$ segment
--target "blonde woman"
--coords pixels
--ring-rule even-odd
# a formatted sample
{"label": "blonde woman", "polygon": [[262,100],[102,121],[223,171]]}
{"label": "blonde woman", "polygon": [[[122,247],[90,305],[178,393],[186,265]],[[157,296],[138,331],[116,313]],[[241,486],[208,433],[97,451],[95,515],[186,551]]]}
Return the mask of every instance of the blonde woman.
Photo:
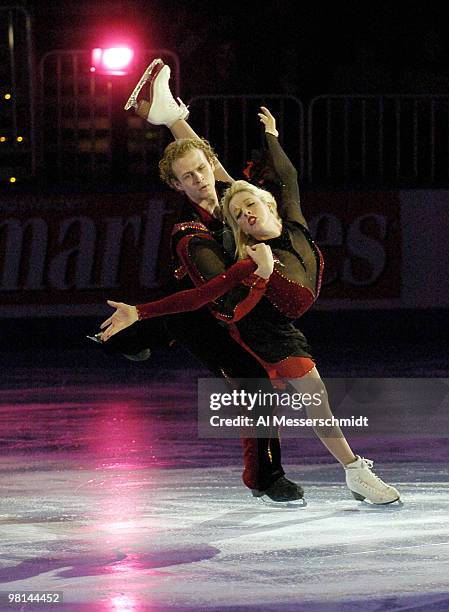
{"label": "blonde woman", "polygon": [[[257,357],[273,379],[288,379],[294,386],[306,380],[325,389],[310,353],[305,338],[293,324],[316,300],[320,291],[323,269],[323,257],[311,236],[300,206],[299,190],[296,171],[278,142],[275,118],[266,107],[261,107],[260,120],[264,124],[268,146],[273,160],[274,166],[282,184],[280,201],[276,202],[272,194],[244,181],[235,181],[222,198],[223,215],[233,231],[236,244],[236,257],[239,261],[250,247],[262,242],[272,249],[275,263],[273,272],[268,282],[264,297],[249,314],[230,330],[235,340]],[[345,469],[347,485],[357,500],[367,499],[376,504],[386,504],[399,500],[399,492],[393,487],[386,484],[371,471],[372,462],[354,454],[339,427],[333,427],[331,431],[316,428],[315,431],[325,446]],[[323,393],[324,400],[319,408],[309,412],[309,416],[325,418],[332,417],[326,393]]]}

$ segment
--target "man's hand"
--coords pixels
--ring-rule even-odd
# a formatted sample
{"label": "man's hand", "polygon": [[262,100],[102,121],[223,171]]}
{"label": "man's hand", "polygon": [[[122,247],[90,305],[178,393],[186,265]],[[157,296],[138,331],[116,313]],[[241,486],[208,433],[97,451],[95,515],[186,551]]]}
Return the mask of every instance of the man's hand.
{"label": "man's hand", "polygon": [[247,246],[246,249],[248,254],[259,267],[255,270],[255,274],[263,278],[268,279],[271,275],[273,271],[274,265],[273,255],[270,247],[264,243],[258,243],[251,246]]}
{"label": "man's hand", "polygon": [[101,336],[101,340],[105,342],[113,335],[132,324],[138,320],[138,316],[136,307],[123,303],[119,303],[109,300],[106,303],[117,310],[110,317],[101,324],[100,329],[106,329]]}
{"label": "man's hand", "polygon": [[266,107],[260,106],[262,113],[258,113],[261,123],[263,123],[265,127],[265,132],[273,135],[278,138],[279,134],[276,128],[276,121],[270,111]]}

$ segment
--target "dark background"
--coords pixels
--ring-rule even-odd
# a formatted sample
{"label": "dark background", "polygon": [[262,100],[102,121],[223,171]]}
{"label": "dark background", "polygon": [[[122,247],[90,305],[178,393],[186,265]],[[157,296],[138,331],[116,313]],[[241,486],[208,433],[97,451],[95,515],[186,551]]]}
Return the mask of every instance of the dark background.
{"label": "dark background", "polygon": [[166,48],[175,51],[181,58],[183,93],[186,97],[195,93],[291,93],[306,98],[322,93],[347,92],[380,92],[385,93],[412,92],[441,93],[449,91],[449,4],[441,2],[401,2],[353,0],[301,2],[284,0],[253,2],[134,0],[92,2],[87,0],[42,2],[36,0],[21,3],[34,15],[37,57],[49,50],[65,48],[88,48],[113,31],[119,35],[133,35],[145,48]]}

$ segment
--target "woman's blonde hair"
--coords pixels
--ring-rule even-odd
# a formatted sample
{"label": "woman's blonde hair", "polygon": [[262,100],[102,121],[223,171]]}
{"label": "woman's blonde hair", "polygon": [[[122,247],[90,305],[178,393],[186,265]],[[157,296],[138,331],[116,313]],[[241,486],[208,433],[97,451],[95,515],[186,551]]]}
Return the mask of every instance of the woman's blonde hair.
{"label": "woman's blonde hair", "polygon": [[233,197],[237,194],[245,191],[250,193],[262,200],[273,212],[278,220],[281,221],[277,209],[277,204],[275,198],[271,193],[243,180],[237,180],[225,192],[221,201],[223,215],[227,223],[232,230],[236,246],[235,254],[237,259],[242,259],[247,257],[246,246],[256,242],[253,237],[244,233],[239,227],[230,210],[230,204]]}

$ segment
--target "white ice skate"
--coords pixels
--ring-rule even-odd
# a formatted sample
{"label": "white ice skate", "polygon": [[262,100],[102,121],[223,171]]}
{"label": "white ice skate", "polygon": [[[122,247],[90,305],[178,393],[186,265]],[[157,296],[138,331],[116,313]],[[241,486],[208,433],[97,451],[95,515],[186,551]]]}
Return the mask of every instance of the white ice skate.
{"label": "white ice skate", "polygon": [[373,461],[362,458],[357,455],[357,459],[344,467],[346,475],[346,482],[355,499],[362,501],[366,500],[374,504],[389,504],[400,500],[400,494],[395,488],[385,483],[375,474],[370,470],[373,466]]}
{"label": "white ice skate", "polygon": [[124,110],[128,110],[132,107],[137,109],[138,105],[137,100],[138,96],[142,89],[148,81],[152,79],[160,70],[164,65],[163,61],[159,58],[157,58],[147,67],[143,74],[124,107]]}
{"label": "white ice skate", "polygon": [[[139,115],[142,116],[142,111],[147,115],[145,120],[154,125],[165,125],[170,128],[175,123],[179,120],[187,119],[189,112],[185,104],[178,97],[178,102],[176,102],[170,89],[169,84],[171,71],[169,66],[164,64],[161,59],[156,59],[145,71],[125,106],[126,109],[133,107],[137,110]],[[142,89],[149,81],[150,84],[148,90],[147,97],[142,98],[142,108],[139,108],[139,103],[138,96]]]}
{"label": "white ice skate", "polygon": [[148,122],[154,125],[165,125],[170,128],[175,123],[179,120],[187,119],[189,112],[185,104],[178,97],[178,102],[176,102],[170,89],[169,84],[170,75],[171,71],[169,65],[164,65],[151,81],[150,94],[150,106],[147,119]]}

